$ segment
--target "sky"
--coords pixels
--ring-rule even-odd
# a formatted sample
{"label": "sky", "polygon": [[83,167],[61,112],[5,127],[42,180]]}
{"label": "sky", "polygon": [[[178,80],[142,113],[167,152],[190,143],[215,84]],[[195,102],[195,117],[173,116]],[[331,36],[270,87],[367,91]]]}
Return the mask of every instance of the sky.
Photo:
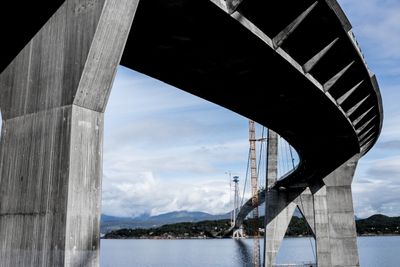
{"label": "sky", "polygon": [[[145,214],[156,215],[173,211],[201,211],[213,214],[227,213],[232,207],[231,201],[230,176],[239,175],[242,187],[246,171],[249,145],[248,138],[248,120],[240,115],[119,65],[105,115],[103,182],[102,199],[102,213],[115,216],[134,217]],[[390,216],[400,216],[400,19],[400,0],[338,0],[350,21],[370,70],[376,74],[382,95],[384,108],[384,122],[381,135],[375,146],[359,161],[353,182],[353,197],[355,214],[362,218],[378,213]],[[284,173],[289,169],[288,156],[281,152],[280,158],[283,163],[277,172]],[[257,127],[258,136],[261,130]]]}
{"label": "sky", "polygon": [[[156,215],[167,212],[185,210],[207,212],[213,214],[227,213],[231,209],[230,200],[229,173],[239,176],[242,182],[246,174],[248,151],[248,119],[216,105],[133,71],[120,66],[114,84],[105,115],[104,158],[104,170],[102,204],[102,212],[109,215],[135,217],[143,214]],[[356,216],[365,217],[378,213],[393,216],[400,216],[400,112],[399,104],[400,93],[400,0],[338,0],[351,22],[355,33],[370,68],[378,77],[384,104],[385,119],[382,134],[377,144],[367,155],[360,160],[353,183],[353,196]]]}
{"label": "sky", "polygon": [[379,140],[372,150],[360,160],[353,183],[353,194],[355,213],[362,218],[376,213],[380,213],[392,216],[400,216],[400,110],[399,106],[400,96],[400,1],[396,0],[338,0],[352,24],[353,28],[369,67],[377,76],[383,98],[384,114],[384,120],[383,129]]}
{"label": "sky", "polygon": [[[231,178],[236,175],[240,178],[240,190],[242,195],[244,181],[246,176],[249,145],[248,136],[248,119],[233,112],[127,68],[120,65],[114,84],[105,115],[104,152],[104,175],[103,179],[102,212],[108,215],[135,217],[143,214],[156,215],[173,211],[201,211],[213,214],[227,213],[232,207],[233,192],[230,185]],[[297,153],[292,149],[294,164],[290,155],[288,143],[281,138],[278,146],[281,163],[278,167],[278,174],[284,174],[292,168],[292,164],[298,165]],[[262,137],[262,125],[256,125],[257,137]],[[244,199],[250,198],[249,181]],[[260,155],[260,143],[257,143],[257,155]],[[259,166],[261,170],[265,170],[265,163]],[[266,184],[262,179],[260,174],[260,184]]]}
{"label": "sky", "polygon": [[248,157],[248,120],[223,108],[126,68],[119,67],[105,116],[103,198],[102,209],[104,214],[120,216],[137,216],[144,213],[154,215],[177,210],[201,211],[217,214],[228,212],[230,207],[229,171],[233,175],[244,176]]}

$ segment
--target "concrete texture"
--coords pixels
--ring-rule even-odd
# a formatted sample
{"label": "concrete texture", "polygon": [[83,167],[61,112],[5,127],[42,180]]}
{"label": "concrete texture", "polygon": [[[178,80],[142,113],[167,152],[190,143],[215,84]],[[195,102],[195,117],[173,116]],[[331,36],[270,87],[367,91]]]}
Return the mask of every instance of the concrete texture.
{"label": "concrete texture", "polygon": [[[71,105],[14,118],[4,122],[2,130],[1,152],[0,213],[0,266],[65,266],[91,266],[98,265],[100,200],[101,192],[101,155],[103,114]],[[84,258],[77,255],[84,254]]]}
{"label": "concrete texture", "polygon": [[66,205],[68,197],[68,185],[70,149],[69,143],[71,131],[72,106],[17,117],[9,120],[5,120],[2,127],[1,152],[0,215],[0,266],[63,266],[66,235],[66,219],[67,214]]}
{"label": "concrete texture", "polygon": [[[287,201],[281,197],[279,197],[279,192],[276,190],[268,190],[276,184],[278,172],[278,135],[272,130],[268,129],[267,138],[267,169],[266,186],[267,190],[265,194],[265,200],[264,243],[264,248],[263,257],[265,266],[271,266],[275,263],[275,259],[286,230],[285,226],[287,227],[294,210],[293,205],[287,207]],[[289,217],[289,222],[287,221]]]}
{"label": "concrete texture", "polygon": [[111,86],[131,25],[138,1],[120,0],[87,1],[70,0],[65,2],[41,30],[4,71],[0,76],[0,104],[3,121],[0,152],[0,266],[99,266],[99,232],[101,197],[103,118],[103,114]]}
{"label": "concrete texture", "polygon": [[265,214],[266,222],[265,228],[264,267],[271,267],[275,265],[276,257],[282,242],[291,219],[296,208],[296,204],[290,200],[288,194],[284,192],[281,192],[275,189],[272,189],[267,192],[266,207],[266,216]]}
{"label": "concrete texture", "polygon": [[359,266],[359,261],[357,245],[357,238],[354,212],[352,196],[351,184],[360,154],[353,157],[325,178],[324,182],[326,186],[326,198],[329,223],[329,235],[332,266],[343,266],[348,267]]}
{"label": "concrete texture", "polygon": [[277,173],[278,167],[278,137],[277,133],[269,129],[268,128],[267,141],[267,180],[266,178],[267,183],[266,188],[270,188],[274,186],[277,181],[278,177],[278,171]]}
{"label": "concrete texture", "polygon": [[329,217],[328,213],[327,204],[326,190],[326,186],[322,185],[315,188],[317,189],[312,189],[313,193],[314,207],[314,215],[315,227],[314,225],[315,232],[316,250],[317,262],[318,266],[323,267],[328,267],[332,266],[332,259],[330,243]]}

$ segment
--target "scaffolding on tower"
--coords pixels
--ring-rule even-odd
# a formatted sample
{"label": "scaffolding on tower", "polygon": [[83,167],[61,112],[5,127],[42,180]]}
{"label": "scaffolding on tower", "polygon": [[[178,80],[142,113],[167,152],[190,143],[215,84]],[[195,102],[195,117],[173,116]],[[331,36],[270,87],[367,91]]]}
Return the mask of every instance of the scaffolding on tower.
{"label": "scaffolding on tower", "polygon": [[252,205],[254,208],[252,213],[253,217],[253,222],[254,222],[253,226],[254,234],[253,241],[254,245],[253,252],[253,266],[258,267],[260,266],[260,235],[258,225],[259,214],[258,209],[259,204],[258,191],[258,177],[257,168],[256,147],[256,143],[255,122],[249,119],[249,131],[250,153],[250,161],[251,177],[252,199]]}

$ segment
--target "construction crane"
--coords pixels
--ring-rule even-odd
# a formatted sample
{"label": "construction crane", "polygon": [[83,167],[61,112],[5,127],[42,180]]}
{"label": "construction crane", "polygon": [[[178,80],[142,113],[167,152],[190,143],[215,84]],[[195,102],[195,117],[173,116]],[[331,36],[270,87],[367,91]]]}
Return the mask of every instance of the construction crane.
{"label": "construction crane", "polygon": [[253,246],[254,244],[253,251],[253,266],[258,267],[260,266],[260,235],[258,225],[259,214],[258,209],[259,204],[258,193],[258,176],[257,169],[256,146],[256,141],[255,122],[249,119],[249,131],[250,153],[250,161],[251,177],[252,199],[252,205],[254,208],[252,213],[254,225],[253,226],[254,231]]}
{"label": "construction crane", "polygon": [[[248,175],[251,179],[251,193],[252,221],[250,224],[254,234],[253,243],[253,267],[261,267],[261,264],[259,218],[259,204],[260,206],[259,193],[262,189],[265,193],[276,184],[279,176],[282,176],[296,168],[295,159],[292,148],[281,136],[279,141],[279,135],[270,129],[267,129],[267,137],[264,136],[266,128],[262,127],[262,133],[260,138],[256,138],[256,123],[249,119],[249,142],[250,144],[246,175],[244,182],[241,204],[237,203],[237,196],[239,196],[238,185],[238,177],[234,177],[233,181],[235,185],[235,195],[233,215],[234,219],[231,228],[225,233],[229,233],[233,229],[233,238],[239,238],[243,237],[243,230],[242,225],[238,226],[236,221],[244,200],[247,185]],[[265,216],[264,248],[266,248],[267,217]],[[257,159],[257,142],[261,142],[259,149],[259,159]],[[278,165],[278,150],[280,150],[281,160]],[[266,256],[266,249],[264,249],[263,257],[265,262]],[[247,201],[245,205],[247,210],[250,203]],[[241,216],[240,223],[242,223],[244,218]],[[313,249],[312,241],[310,240],[311,249]],[[264,187],[258,188],[261,183]],[[262,168],[265,163],[265,169]],[[267,214],[267,208],[264,212]],[[265,149],[263,144],[266,144]],[[266,153],[264,154],[263,147]],[[239,228],[234,229],[235,226]],[[265,170],[260,172],[260,170]],[[263,181],[264,176],[265,180]]]}

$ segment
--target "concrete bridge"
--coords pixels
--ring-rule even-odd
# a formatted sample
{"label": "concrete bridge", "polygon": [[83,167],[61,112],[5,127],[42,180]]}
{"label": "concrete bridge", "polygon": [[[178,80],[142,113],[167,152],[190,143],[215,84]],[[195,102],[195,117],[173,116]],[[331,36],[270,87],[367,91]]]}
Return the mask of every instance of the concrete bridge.
{"label": "concrete bridge", "polygon": [[[295,148],[301,160],[298,168],[284,179],[274,182],[267,194],[268,212],[266,259],[265,266],[271,266],[294,207],[301,201],[302,210],[316,235],[318,266],[359,266],[351,190],[351,182],[357,162],[375,143],[381,131],[383,117],[381,97],[376,79],[367,66],[357,43],[351,32],[351,25],[335,0],[259,1],[249,0],[78,0],[54,0],[50,3],[2,3],[0,22],[4,46],[0,60],[0,107],[3,120],[0,148],[0,266],[99,266],[99,230],[101,195],[103,117],[117,65],[121,64],[208,100],[254,120],[277,132]],[[6,14],[14,15],[12,22]]]}

